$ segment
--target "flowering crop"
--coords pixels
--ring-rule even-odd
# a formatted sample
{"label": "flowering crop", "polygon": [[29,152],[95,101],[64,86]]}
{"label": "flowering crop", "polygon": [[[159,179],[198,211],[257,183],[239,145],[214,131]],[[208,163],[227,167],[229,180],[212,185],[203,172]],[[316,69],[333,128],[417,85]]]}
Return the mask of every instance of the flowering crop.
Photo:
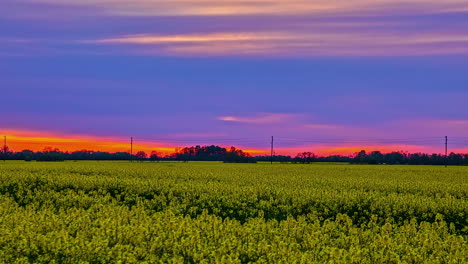
{"label": "flowering crop", "polygon": [[204,162],[178,163],[72,162],[54,163],[8,162],[0,164],[0,263],[237,263],[468,263],[468,167],[334,165],[252,164],[228,164]]}

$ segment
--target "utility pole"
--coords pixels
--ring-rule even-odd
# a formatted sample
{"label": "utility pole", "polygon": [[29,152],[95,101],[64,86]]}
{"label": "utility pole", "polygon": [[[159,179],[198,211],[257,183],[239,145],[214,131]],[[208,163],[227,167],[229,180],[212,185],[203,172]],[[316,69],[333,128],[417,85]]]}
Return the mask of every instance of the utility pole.
{"label": "utility pole", "polygon": [[2,150],[3,154],[3,160],[5,163],[6,159],[7,145],[7,138],[8,137],[4,136],[4,145]]}
{"label": "utility pole", "polygon": [[273,164],[273,160],[274,146],[274,138],[272,135],[271,140],[271,159],[270,157],[271,164]]}
{"label": "utility pole", "polygon": [[447,167],[448,155],[448,136],[445,136],[445,167]]}
{"label": "utility pole", "polygon": [[131,137],[131,143],[130,141],[131,145],[131,150],[130,151],[131,157],[130,158],[132,163],[133,161],[133,137]]}

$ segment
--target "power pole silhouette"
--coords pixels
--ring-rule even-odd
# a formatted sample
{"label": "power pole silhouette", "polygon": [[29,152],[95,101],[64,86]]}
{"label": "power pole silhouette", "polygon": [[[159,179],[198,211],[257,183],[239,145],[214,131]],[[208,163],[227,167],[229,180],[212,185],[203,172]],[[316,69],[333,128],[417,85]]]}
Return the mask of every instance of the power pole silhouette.
{"label": "power pole silhouette", "polygon": [[273,164],[273,160],[274,146],[274,138],[272,135],[271,140],[271,155],[270,159],[272,165]]}
{"label": "power pole silhouette", "polygon": [[131,142],[131,146],[130,155],[131,153],[130,161],[133,162],[133,137],[131,137],[131,141],[130,144]]}
{"label": "power pole silhouette", "polygon": [[448,136],[445,136],[445,167],[447,167],[448,157]]}
{"label": "power pole silhouette", "polygon": [[7,138],[8,137],[4,136],[4,145],[2,150],[3,154],[3,160],[5,163],[7,151]]}

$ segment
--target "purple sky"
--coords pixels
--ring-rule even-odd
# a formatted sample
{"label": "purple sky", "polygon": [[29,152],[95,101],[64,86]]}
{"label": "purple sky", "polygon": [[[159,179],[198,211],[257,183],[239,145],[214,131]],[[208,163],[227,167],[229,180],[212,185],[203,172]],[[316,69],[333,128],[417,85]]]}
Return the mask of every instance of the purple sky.
{"label": "purple sky", "polygon": [[258,149],[268,149],[269,137],[275,135],[279,149],[333,148],[347,146],[393,146],[415,150],[442,151],[443,136],[450,136],[452,150],[468,151],[468,0],[417,0],[285,1],[265,0],[225,1],[173,0],[1,0],[0,5],[0,75],[1,99],[0,130],[18,130],[94,136],[128,137],[133,136],[143,141],[166,142],[172,146],[215,143]]}

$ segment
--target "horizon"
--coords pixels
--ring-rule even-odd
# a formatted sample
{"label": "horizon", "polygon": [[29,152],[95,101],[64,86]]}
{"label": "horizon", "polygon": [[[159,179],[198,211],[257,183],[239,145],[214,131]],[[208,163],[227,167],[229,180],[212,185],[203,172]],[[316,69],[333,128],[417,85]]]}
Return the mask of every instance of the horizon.
{"label": "horizon", "polygon": [[361,150],[400,151],[432,153],[444,153],[444,136],[449,136],[449,150],[468,154],[468,88],[468,1],[449,0],[441,2],[432,0],[382,1],[357,0],[342,2],[293,0],[289,1],[267,0],[224,1],[118,0],[2,0],[0,14],[0,60],[1,96],[0,135],[7,135],[12,149],[24,148],[40,150],[48,146],[78,150],[85,148],[126,151],[130,137],[135,137],[137,146],[148,151],[152,148],[168,151],[177,147],[210,144],[239,147],[252,153],[269,152],[271,135],[275,137],[275,149],[279,155],[310,150],[327,155],[353,153]]}
{"label": "horizon", "polygon": [[[66,136],[55,134],[34,133],[22,131],[9,131],[9,134],[4,136],[7,140],[7,146],[10,151],[19,152],[25,150],[31,150],[36,152],[40,152],[46,149],[57,149],[64,152],[87,151],[116,153],[119,152],[125,152],[130,153],[130,137],[127,141],[121,138],[110,137],[74,136]],[[384,154],[393,152],[410,153],[444,154],[444,147],[442,144],[440,149],[431,149],[421,145],[420,146],[408,144],[380,145],[357,145],[359,144],[345,146],[344,144],[337,144],[335,148],[323,143],[294,149],[274,148],[274,156],[294,156],[299,153],[306,152],[311,152],[323,157],[336,155],[345,156],[352,156],[363,150],[369,153],[374,151],[378,151]],[[258,149],[253,149],[241,144],[217,144],[216,142],[190,143],[186,141],[177,145],[162,145],[162,143],[158,143],[147,141],[141,141],[137,138],[133,138],[133,153],[140,151],[151,153],[153,150],[165,155],[176,153],[177,149],[194,146],[206,146],[215,145],[227,148],[233,146],[253,156],[271,156],[270,148]],[[448,153],[468,154],[468,149],[461,149],[451,148],[450,139],[449,144]],[[276,145],[283,145],[281,139],[277,140]],[[457,142],[466,141],[468,138],[463,139],[459,138]],[[392,139],[396,142],[404,142],[404,140]],[[264,144],[267,145],[267,139]]]}

